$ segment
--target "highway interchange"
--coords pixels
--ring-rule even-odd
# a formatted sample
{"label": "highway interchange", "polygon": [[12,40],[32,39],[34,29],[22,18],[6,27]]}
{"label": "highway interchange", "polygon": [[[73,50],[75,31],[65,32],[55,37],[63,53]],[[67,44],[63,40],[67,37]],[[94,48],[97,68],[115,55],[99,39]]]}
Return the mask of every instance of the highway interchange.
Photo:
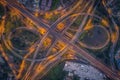
{"label": "highway interchange", "polygon": [[[93,12],[94,14],[95,7],[98,6],[93,4],[96,2],[89,0],[83,9],[83,6],[81,11],[81,9],[78,8],[81,2],[81,0],[79,0],[75,6],[72,9],[62,16],[56,21],[51,25],[46,24],[44,23],[40,20],[34,16],[29,12],[23,8],[20,7],[18,3],[13,0],[6,0],[7,6],[8,6],[14,9],[20,13],[22,15],[29,19],[36,25],[38,30],[42,28],[44,28],[47,32],[43,35],[42,39],[41,39],[36,43],[38,44],[33,45],[30,50],[27,51],[27,55],[23,57],[19,55],[9,46],[3,34],[2,39],[4,43],[11,52],[15,55],[23,60],[23,62],[21,63],[25,64],[25,61],[31,61],[31,63],[26,72],[25,76],[22,76],[22,70],[24,70],[22,65],[20,66],[22,66],[20,70],[18,75],[15,75],[17,79],[21,78],[22,77],[22,80],[35,80],[39,79],[44,76],[54,65],[61,61],[63,56],[67,50],[71,50],[75,51],[75,55],[79,55],[83,57],[95,67],[102,71],[104,73],[109,77],[116,80],[120,80],[120,76],[114,71],[113,71],[106,66],[98,60],[89,54],[90,53],[86,51],[74,44],[77,39],[87,21],[88,17],[89,14],[94,16]],[[66,28],[67,30],[69,27],[68,25],[61,33],[57,33],[59,32],[55,31],[56,27],[57,24],[61,22],[65,19],[73,14],[76,14],[73,12],[77,10],[77,7],[79,11],[80,10],[80,14],[81,13],[88,7],[89,7],[88,11],[84,12],[84,13],[88,14],[83,18],[82,23],[79,27],[79,28],[74,36],[70,41],[63,36],[64,32],[66,32]],[[54,37],[56,42],[59,41],[63,42],[64,45],[63,48],[54,54],[42,59],[36,59],[38,53],[40,48],[43,44],[42,44],[43,42],[49,34],[53,36]],[[114,21],[110,15],[110,19],[111,18],[114,24],[115,28],[115,32],[111,32],[111,36],[112,34],[117,37],[112,39],[113,45],[111,48],[110,55],[113,56],[112,52],[113,53],[119,37],[119,34],[118,27]],[[28,54],[29,56],[33,51],[34,53],[33,58],[31,59],[27,58]],[[51,47],[46,54],[50,54],[50,49],[52,49]],[[1,46],[0,46],[1,48],[0,49],[3,53],[5,55],[3,50]],[[55,45],[55,41],[52,45],[53,46]],[[12,65],[11,67],[13,70],[14,70],[14,69]],[[112,59],[111,62],[113,61],[113,58],[110,59]],[[15,70],[13,72],[16,74]],[[76,17],[78,16],[80,15],[76,15]],[[99,3],[100,0],[97,2]],[[115,65],[113,64],[112,64],[113,66]],[[38,77],[39,74],[39,78]],[[103,3],[104,5],[104,2]]]}

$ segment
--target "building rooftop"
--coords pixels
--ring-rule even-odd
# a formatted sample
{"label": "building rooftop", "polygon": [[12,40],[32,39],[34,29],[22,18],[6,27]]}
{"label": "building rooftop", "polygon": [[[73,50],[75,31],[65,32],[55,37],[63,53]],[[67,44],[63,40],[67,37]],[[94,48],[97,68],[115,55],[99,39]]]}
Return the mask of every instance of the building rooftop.
{"label": "building rooftop", "polygon": [[90,65],[82,64],[81,63],[69,62],[67,61],[64,67],[64,70],[70,72],[68,73],[72,73],[80,77],[80,80],[86,80],[84,79],[93,80],[104,80],[105,76],[104,74],[103,74],[98,70]]}

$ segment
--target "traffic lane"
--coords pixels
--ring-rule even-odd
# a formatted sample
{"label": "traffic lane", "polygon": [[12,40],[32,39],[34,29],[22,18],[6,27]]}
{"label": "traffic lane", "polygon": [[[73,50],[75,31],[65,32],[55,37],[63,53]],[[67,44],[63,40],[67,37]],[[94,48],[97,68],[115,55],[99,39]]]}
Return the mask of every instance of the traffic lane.
{"label": "traffic lane", "polygon": [[[108,68],[100,62],[98,61],[92,56],[87,52],[80,48],[75,45],[76,44],[71,43],[59,34],[57,34],[57,35],[52,32],[52,31],[49,32],[53,33],[53,35],[57,36],[55,37],[57,38],[68,44],[68,45],[72,47],[72,49],[78,52],[82,52],[79,54],[81,55],[86,59],[93,65],[97,68],[99,69],[109,76],[114,79],[120,79],[120,76],[114,72],[110,69]],[[59,37],[58,38],[58,36],[59,36]],[[104,70],[105,69],[107,70]]]}
{"label": "traffic lane", "polygon": [[38,26],[42,27],[46,29],[49,29],[50,27],[50,26],[44,23],[40,20],[38,19],[33,15],[29,12],[23,8],[20,7],[18,3],[15,3],[15,2],[11,0],[7,0],[8,5],[12,7],[13,8],[14,8],[26,17],[32,20],[33,22],[34,20],[34,22],[37,26],[38,28]]}

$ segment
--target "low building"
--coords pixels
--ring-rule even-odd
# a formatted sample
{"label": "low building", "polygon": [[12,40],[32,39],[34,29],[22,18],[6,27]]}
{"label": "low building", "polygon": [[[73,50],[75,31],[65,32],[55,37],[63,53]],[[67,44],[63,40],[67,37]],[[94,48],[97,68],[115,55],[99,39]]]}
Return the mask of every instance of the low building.
{"label": "low building", "polygon": [[80,79],[78,80],[104,80],[106,78],[105,75],[95,68],[90,65],[82,64],[84,63],[80,64],[82,63],[69,62],[67,61],[64,67],[64,70],[68,72],[69,73],[73,73],[73,74],[78,76]]}
{"label": "low building", "polygon": [[117,65],[117,67],[120,71],[120,49],[115,56],[116,63]]}

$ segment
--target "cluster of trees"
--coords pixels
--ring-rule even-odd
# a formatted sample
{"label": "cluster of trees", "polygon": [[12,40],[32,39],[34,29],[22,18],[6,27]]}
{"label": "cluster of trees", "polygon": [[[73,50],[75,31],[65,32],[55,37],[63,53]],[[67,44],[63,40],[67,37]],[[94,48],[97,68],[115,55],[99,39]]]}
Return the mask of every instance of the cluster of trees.
{"label": "cluster of trees", "polygon": [[1,3],[0,5],[0,19],[1,19],[3,15],[4,17],[5,12],[4,7]]}
{"label": "cluster of trees", "polygon": [[65,63],[59,63],[59,64],[52,68],[45,77],[44,76],[42,80],[64,80],[64,78],[66,74],[65,70],[64,72],[63,69]]}

